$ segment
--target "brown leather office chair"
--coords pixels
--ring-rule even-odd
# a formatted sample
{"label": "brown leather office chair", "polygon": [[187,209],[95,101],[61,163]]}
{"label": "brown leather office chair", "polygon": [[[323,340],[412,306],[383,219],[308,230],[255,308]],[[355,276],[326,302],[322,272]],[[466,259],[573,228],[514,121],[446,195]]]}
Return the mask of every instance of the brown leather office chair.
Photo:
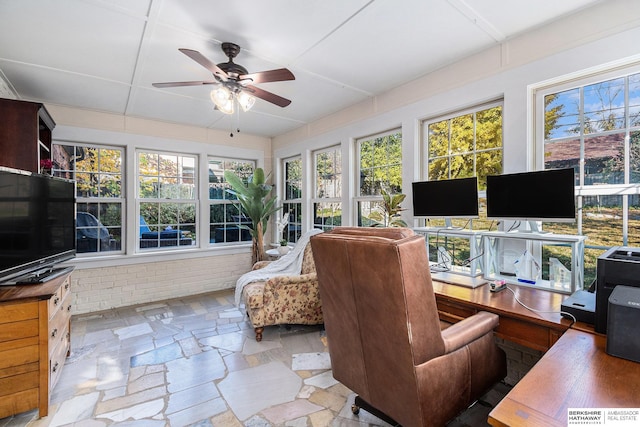
{"label": "brown leather office chair", "polygon": [[406,426],[441,426],[464,410],[497,382],[506,376],[506,354],[494,343],[493,330],[498,324],[498,317],[492,313],[480,312],[441,331],[431,279],[424,238],[407,229],[355,228],[344,227],[312,237],[311,241],[317,272],[333,374],[335,378],[357,394],[353,413],[362,408],[390,422]]}

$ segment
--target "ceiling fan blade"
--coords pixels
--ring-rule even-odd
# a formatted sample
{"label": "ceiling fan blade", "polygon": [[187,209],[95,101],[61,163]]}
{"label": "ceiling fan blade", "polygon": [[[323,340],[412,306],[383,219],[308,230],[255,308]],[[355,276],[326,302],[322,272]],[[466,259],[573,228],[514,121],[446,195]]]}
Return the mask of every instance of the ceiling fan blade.
{"label": "ceiling fan blade", "polygon": [[194,50],[184,48],[180,48],[179,51],[188,56],[195,61],[207,69],[215,75],[220,77],[224,81],[228,80],[229,75],[221,69],[214,63],[208,59],[199,52]]}
{"label": "ceiling fan blade", "polygon": [[213,84],[219,83],[215,81],[185,81],[183,82],[173,82],[153,83],[152,85],[157,88],[175,87],[184,86],[197,86]]}
{"label": "ceiling fan blade", "polygon": [[254,73],[243,75],[241,75],[238,77],[240,81],[247,79],[251,80],[251,83],[256,84],[261,83],[283,81],[291,80],[295,80],[295,76],[293,75],[291,71],[285,68],[277,69]]}
{"label": "ceiling fan blade", "polygon": [[242,89],[248,92],[254,96],[284,108],[292,102],[289,100],[273,93],[259,88],[254,86],[249,85]]}

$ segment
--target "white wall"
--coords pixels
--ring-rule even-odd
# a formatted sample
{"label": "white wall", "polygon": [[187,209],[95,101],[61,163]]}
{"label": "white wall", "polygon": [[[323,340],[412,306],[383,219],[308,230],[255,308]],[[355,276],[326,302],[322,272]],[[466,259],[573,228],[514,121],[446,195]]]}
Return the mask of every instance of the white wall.
{"label": "white wall", "polygon": [[[353,224],[354,217],[351,199],[355,194],[355,184],[348,172],[353,169],[357,159],[353,143],[354,139],[401,126],[403,134],[403,191],[407,196],[405,206],[411,206],[411,181],[424,179],[421,167],[423,158],[420,126],[421,121],[500,98],[504,99],[503,119],[504,133],[504,172],[514,172],[532,169],[536,162],[531,143],[533,137],[531,92],[533,87],[560,76],[573,76],[604,65],[616,66],[620,64],[640,61],[640,2],[633,0],[612,0],[603,2],[598,6],[516,38],[508,40],[490,49],[436,71],[414,81],[283,135],[274,138],[274,169],[278,170],[279,159],[297,154],[302,155],[305,174],[303,185],[305,189],[312,190],[312,170],[311,155],[314,150],[337,144],[342,144],[344,174],[343,188],[352,190],[343,195],[343,225]],[[414,222],[408,209],[403,215],[410,225]],[[303,212],[309,212],[313,207],[308,203],[303,206]]]}
{"label": "white wall", "polygon": [[[226,132],[125,117],[52,105],[46,107],[55,120],[54,141],[61,143],[69,142],[112,145],[124,147],[126,172],[124,186],[129,197],[125,206],[126,255],[85,256],[79,254],[77,258],[67,263],[77,268],[72,275],[73,313],[78,314],[197,294],[235,287],[236,278],[251,268],[250,244],[210,248],[208,239],[201,239],[198,249],[173,250],[136,253],[135,226],[138,217],[135,213],[135,149],[163,150],[199,155],[199,178],[200,194],[207,194],[208,177],[207,160],[208,155],[256,160],[258,165],[269,171],[271,167],[271,139],[239,134],[231,140]],[[200,230],[207,229],[208,205],[200,203]],[[198,235],[207,234],[200,231]]]}

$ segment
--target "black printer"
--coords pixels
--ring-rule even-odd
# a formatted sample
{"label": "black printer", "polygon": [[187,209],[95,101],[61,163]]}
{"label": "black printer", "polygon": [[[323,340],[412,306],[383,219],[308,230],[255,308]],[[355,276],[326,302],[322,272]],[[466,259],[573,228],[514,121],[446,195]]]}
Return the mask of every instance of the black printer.
{"label": "black printer", "polygon": [[607,333],[608,307],[609,298],[614,289],[618,285],[623,285],[633,287],[640,287],[640,248],[620,246],[611,248],[597,258],[597,270],[595,320],[595,331],[601,333]]}

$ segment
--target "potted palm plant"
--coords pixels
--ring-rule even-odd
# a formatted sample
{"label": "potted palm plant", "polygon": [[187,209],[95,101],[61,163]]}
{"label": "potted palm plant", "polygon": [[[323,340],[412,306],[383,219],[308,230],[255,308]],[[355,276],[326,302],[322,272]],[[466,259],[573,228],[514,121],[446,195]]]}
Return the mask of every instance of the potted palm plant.
{"label": "potted palm plant", "polygon": [[251,226],[240,224],[239,227],[249,230],[252,237],[252,259],[253,263],[260,261],[265,259],[264,236],[270,216],[281,208],[275,205],[276,198],[271,196],[273,186],[266,183],[268,176],[266,177],[262,168],[256,168],[245,184],[241,178],[232,171],[225,171],[224,175],[225,179],[232,188],[225,190],[237,198],[241,206],[241,212],[251,220]]}

